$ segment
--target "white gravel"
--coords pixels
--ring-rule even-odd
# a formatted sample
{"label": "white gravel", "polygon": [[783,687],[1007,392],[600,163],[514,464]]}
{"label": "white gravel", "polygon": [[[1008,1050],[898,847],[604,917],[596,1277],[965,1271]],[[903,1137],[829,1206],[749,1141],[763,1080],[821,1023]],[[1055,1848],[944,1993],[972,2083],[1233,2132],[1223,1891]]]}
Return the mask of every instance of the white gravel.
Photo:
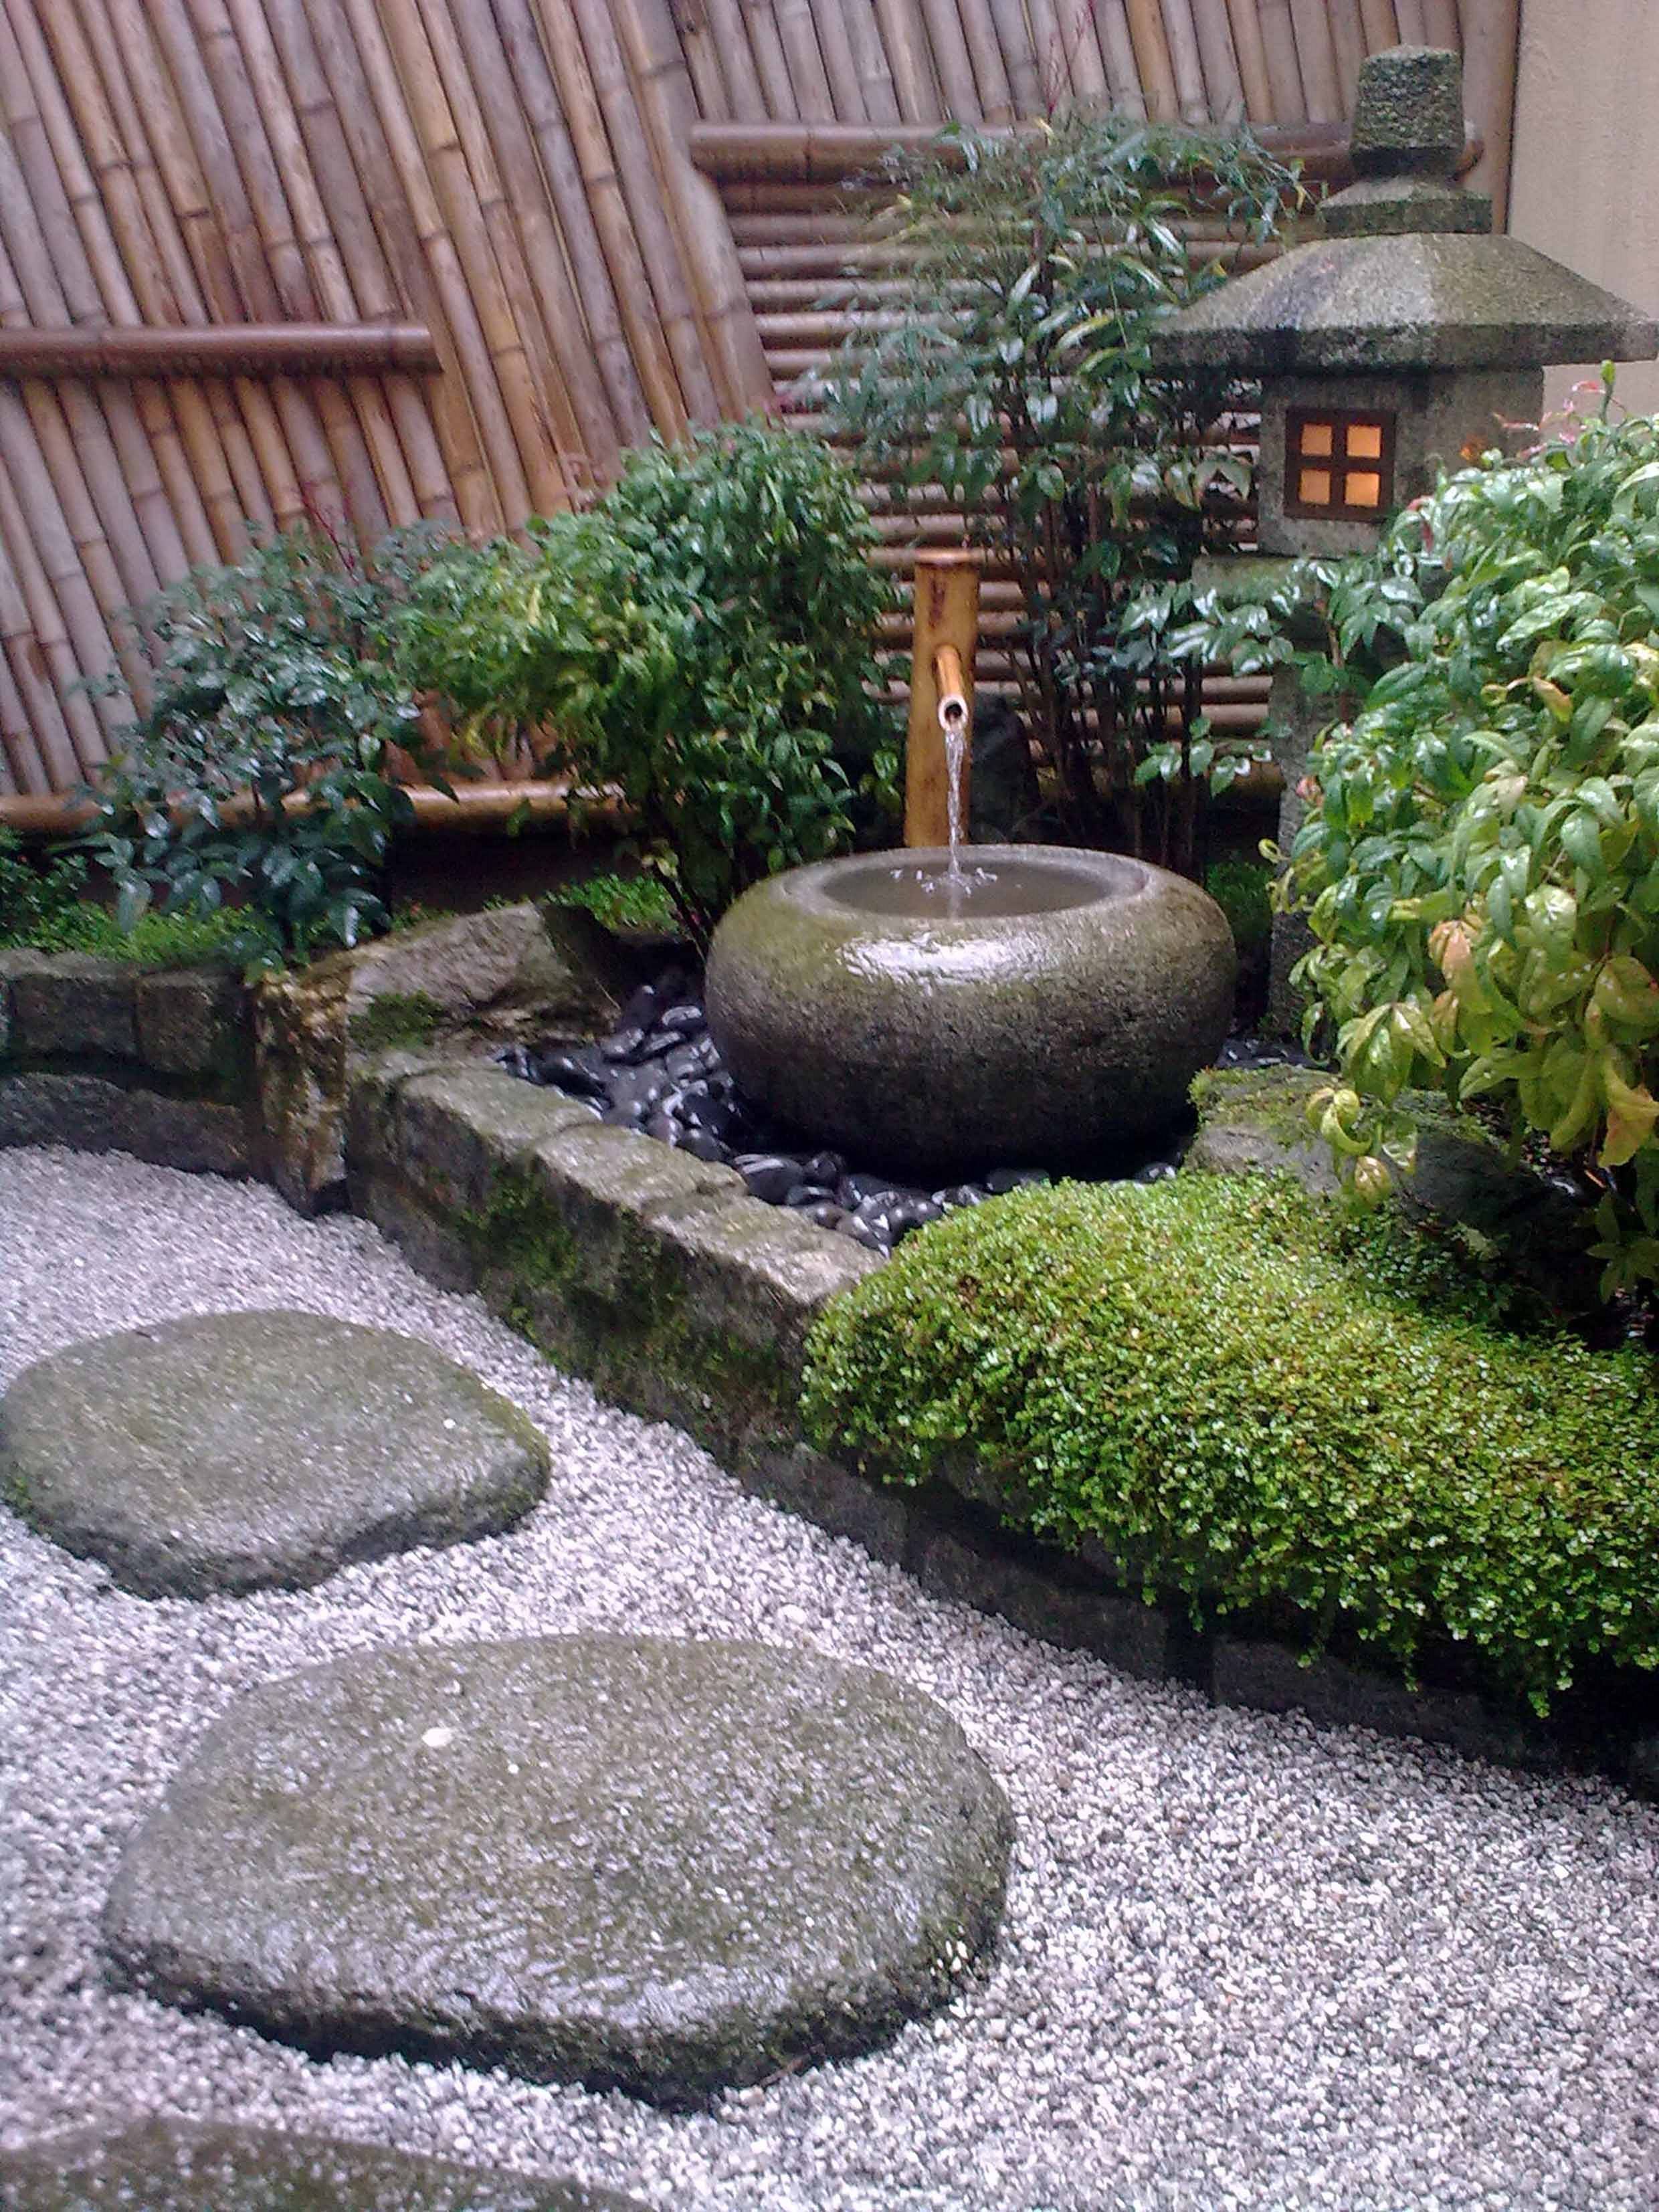
{"label": "white gravel", "polygon": [[[0,1153],[0,1377],[75,1339],[169,1315],[280,1303],[404,1329],[465,1359],[544,1425],[556,1469],[549,1501],[508,1538],[348,1570],[316,1590],[197,1604],[133,1600],[0,1515],[0,2142],[137,2108],[288,2125],[608,2182],[683,2212],[1103,2212],[1106,2207],[1402,2212],[1467,2207],[1649,2212],[1659,2203],[1654,2066],[1659,2051],[1659,1815],[1600,1781],[1530,1780],[1418,1747],[1209,1706],[1181,1690],[1139,1684],[921,1594],[904,1576],[753,1500],[681,1433],[604,1407],[468,1300],[434,1291],[362,1224],[300,1222],[266,1190],[56,1150]],[[366,1645],[580,1628],[732,1635],[806,1644],[906,1677],[951,1709],[1002,1777],[1021,1828],[1005,1936],[993,1966],[949,2014],[875,2056],[728,2098],[714,2115],[671,2118],[626,2100],[394,2060],[316,2062],[224,2023],[108,1992],[100,1978],[96,1919],[120,1846],[199,1729],[244,1687]]]}

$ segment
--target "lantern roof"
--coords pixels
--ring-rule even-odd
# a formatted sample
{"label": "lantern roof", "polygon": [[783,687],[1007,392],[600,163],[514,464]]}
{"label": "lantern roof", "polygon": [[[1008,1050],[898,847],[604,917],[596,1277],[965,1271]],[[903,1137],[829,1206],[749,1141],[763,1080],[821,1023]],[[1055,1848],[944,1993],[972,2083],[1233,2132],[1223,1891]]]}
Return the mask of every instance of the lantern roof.
{"label": "lantern roof", "polygon": [[1358,180],[1324,204],[1324,235],[1224,284],[1164,323],[1153,336],[1153,358],[1162,368],[1227,368],[1249,375],[1528,368],[1559,362],[1647,359],[1659,350],[1659,325],[1634,306],[1516,239],[1491,234],[1491,203],[1455,181],[1463,144],[1461,58],[1453,52],[1404,46],[1370,57],[1361,68],[1350,148]]}

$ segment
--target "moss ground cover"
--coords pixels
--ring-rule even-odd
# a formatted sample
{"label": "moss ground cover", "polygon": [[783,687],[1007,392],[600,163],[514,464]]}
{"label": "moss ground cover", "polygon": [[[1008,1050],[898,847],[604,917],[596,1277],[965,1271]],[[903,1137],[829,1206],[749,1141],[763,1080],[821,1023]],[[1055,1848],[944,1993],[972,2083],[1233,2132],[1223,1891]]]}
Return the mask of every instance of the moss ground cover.
{"label": "moss ground cover", "polygon": [[1060,1185],[956,1215],[908,1242],[892,1262],[829,1307],[812,1335],[804,1409],[817,1440],[895,1480],[923,1480],[967,1444],[1010,1492],[1010,1516],[1066,1542],[1096,1537],[1152,1596],[1186,1592],[1200,1611],[1292,1605],[1317,1644],[1340,1625],[1408,1669],[1445,1639],[1472,1648],[1487,1671],[1543,1708],[1592,1653],[1644,1668],[1659,1665],[1659,1404],[1643,1354],[1593,1352],[1568,1338],[1518,1334],[1503,1323],[1500,1294],[1468,1276],[1455,1255],[1381,1220],[1354,1225],[1284,1183],[1189,1175],[1162,1187]]}

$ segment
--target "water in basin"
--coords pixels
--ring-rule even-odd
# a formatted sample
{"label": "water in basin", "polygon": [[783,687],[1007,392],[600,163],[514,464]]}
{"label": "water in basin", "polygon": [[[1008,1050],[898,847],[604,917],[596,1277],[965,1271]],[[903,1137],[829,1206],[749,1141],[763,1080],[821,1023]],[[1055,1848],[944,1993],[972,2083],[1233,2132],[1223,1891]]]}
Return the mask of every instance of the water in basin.
{"label": "water in basin", "polygon": [[941,918],[994,919],[1054,913],[1090,903],[1127,888],[1097,872],[1003,860],[994,866],[968,864],[954,870],[944,860],[897,865],[882,858],[857,867],[843,868],[823,887],[826,898],[854,912],[889,917],[937,920]]}

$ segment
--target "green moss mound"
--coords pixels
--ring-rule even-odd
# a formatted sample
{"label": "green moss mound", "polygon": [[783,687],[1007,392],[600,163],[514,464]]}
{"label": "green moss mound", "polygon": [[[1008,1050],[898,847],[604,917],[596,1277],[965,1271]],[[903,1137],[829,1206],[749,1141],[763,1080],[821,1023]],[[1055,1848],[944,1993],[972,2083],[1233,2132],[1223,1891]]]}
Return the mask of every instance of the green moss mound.
{"label": "green moss mound", "polygon": [[1067,1543],[1096,1537],[1152,1596],[1182,1592],[1218,1613],[1262,1604],[1297,1608],[1316,1645],[1337,1629],[1381,1647],[1407,1669],[1445,1638],[1473,1648],[1487,1671],[1543,1708],[1591,1653],[1643,1668],[1659,1665],[1659,1403],[1646,1358],[1506,1329],[1496,1292],[1464,1274],[1456,1256],[1389,1224],[1353,1225],[1284,1182],[1188,1176],[1159,1187],[1060,1185],[958,1214],[906,1243],[891,1264],[831,1304],[811,1343],[804,1409],[816,1440],[894,1480],[922,1480],[969,1449],[1009,1495],[1009,1517]]}

